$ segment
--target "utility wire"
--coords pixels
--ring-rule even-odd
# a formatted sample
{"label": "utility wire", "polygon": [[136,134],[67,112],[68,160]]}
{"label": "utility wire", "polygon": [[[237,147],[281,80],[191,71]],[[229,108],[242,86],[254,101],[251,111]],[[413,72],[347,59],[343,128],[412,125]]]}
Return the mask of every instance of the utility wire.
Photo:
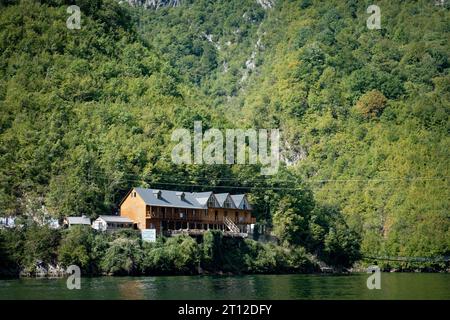
{"label": "utility wire", "polygon": [[[177,181],[170,182],[166,180],[165,181],[161,181],[153,179],[149,176],[145,176],[139,179],[121,178],[115,181],[116,183],[121,182],[134,182],[141,183],[145,182],[149,184],[164,185],[171,185],[191,187],[219,188],[230,189],[242,189],[246,190],[251,189],[261,189],[265,190],[270,188],[272,190],[304,190],[304,187],[293,187],[273,186],[278,182],[269,180],[266,181],[267,184],[263,186],[247,185],[248,186],[236,185],[224,185],[204,184],[196,182],[191,180],[190,183],[183,182]],[[113,180],[110,176],[106,176],[106,174],[98,172],[94,175],[96,178],[110,181]],[[334,187],[336,188],[327,188],[327,190],[341,190],[342,188]],[[436,179],[425,180],[426,181],[444,180],[441,177]],[[375,180],[357,180],[360,181],[369,182]],[[289,183],[296,183],[296,180],[293,180]],[[424,179],[412,179],[411,181],[420,180]],[[243,181],[239,180],[235,180],[242,184]],[[391,180],[382,180],[385,181],[393,181]],[[206,180],[208,178],[201,178]],[[349,181],[355,181],[353,180],[346,180]]]}
{"label": "utility wire", "polygon": [[[399,178],[377,179],[302,179],[298,178],[286,179],[277,179],[263,178],[249,179],[250,181],[265,182],[300,182],[316,183],[337,182],[375,182],[398,181],[437,181],[446,180],[450,178],[450,176],[443,176],[441,177],[407,177]],[[222,181],[232,181],[241,182],[244,180],[237,178],[220,178],[212,177],[214,178],[202,177],[193,177],[197,179],[202,179]],[[176,179],[180,179],[180,176],[174,175],[158,174],[154,174],[154,176],[159,177],[168,177]],[[128,173],[124,174],[133,176],[138,177],[138,180],[146,179],[146,176],[140,176],[136,174]],[[96,172],[101,174],[106,175],[104,172],[93,170],[90,172]]]}

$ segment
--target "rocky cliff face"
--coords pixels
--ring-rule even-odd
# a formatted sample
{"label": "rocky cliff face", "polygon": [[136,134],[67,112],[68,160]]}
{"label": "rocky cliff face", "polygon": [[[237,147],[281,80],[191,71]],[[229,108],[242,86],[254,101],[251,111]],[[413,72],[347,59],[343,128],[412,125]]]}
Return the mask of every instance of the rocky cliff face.
{"label": "rocky cliff face", "polygon": [[[132,6],[138,7],[139,6],[151,9],[156,9],[160,7],[174,7],[178,6],[182,4],[182,0],[126,0],[127,4],[128,3]],[[267,10],[273,7],[275,3],[275,0],[256,0],[257,3]],[[121,2],[125,2],[126,1],[121,1]]]}
{"label": "rocky cliff face", "polygon": [[126,0],[126,2],[132,6],[138,7],[139,6],[151,9],[156,9],[160,7],[175,7],[181,5],[182,1],[183,0]]}
{"label": "rocky cliff face", "polygon": [[273,7],[275,2],[275,0],[256,0],[258,4],[259,4],[265,9],[269,9]]}

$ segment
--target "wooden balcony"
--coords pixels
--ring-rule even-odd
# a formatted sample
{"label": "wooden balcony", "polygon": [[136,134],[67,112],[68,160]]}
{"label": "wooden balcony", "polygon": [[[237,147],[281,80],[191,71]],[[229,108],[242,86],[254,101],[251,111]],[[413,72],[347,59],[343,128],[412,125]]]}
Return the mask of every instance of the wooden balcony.
{"label": "wooden balcony", "polygon": [[213,210],[199,209],[187,209],[164,207],[152,207],[148,206],[146,212],[146,219],[155,219],[175,221],[181,221],[205,223],[215,224],[223,222],[225,218],[229,219],[236,224],[251,224],[256,222],[255,218],[251,216],[249,211],[228,210],[228,215],[227,212]]}

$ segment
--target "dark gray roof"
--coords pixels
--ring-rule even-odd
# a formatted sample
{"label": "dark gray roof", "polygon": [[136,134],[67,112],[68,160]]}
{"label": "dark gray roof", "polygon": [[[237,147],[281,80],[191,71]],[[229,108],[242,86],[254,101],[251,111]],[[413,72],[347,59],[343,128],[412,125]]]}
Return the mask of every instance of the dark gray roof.
{"label": "dark gray roof", "polygon": [[[236,208],[241,209],[252,210],[252,206],[251,205],[248,201],[246,194],[239,194],[237,195],[231,195],[231,197],[236,206]],[[244,206],[245,204],[245,208]]]}
{"label": "dark gray roof", "polygon": [[220,207],[223,207],[224,203],[226,199],[229,194],[230,193],[218,193],[220,194],[215,194],[216,198],[219,203]]}
{"label": "dark gray roof", "polygon": [[230,197],[231,205],[232,203],[232,208],[237,207],[235,203],[234,202],[233,198],[231,197],[229,193],[221,193],[219,194],[215,194],[217,200],[218,200],[220,207],[224,208],[225,207],[224,205],[227,198]]}
{"label": "dark gray roof", "polygon": [[126,217],[117,216],[107,215],[100,215],[99,218],[100,218],[107,222],[124,223],[132,223],[134,222],[130,219]]}
{"label": "dark gray roof", "polygon": [[213,192],[203,192],[199,193],[193,193],[193,195],[197,201],[200,205],[205,207],[207,206],[207,202],[210,197],[211,197],[212,193]]}
{"label": "dark gray roof", "polygon": [[244,198],[245,195],[243,194],[240,194],[236,195],[231,195],[231,197],[234,203],[237,208],[240,208],[241,203]]}
{"label": "dark gray roof", "polygon": [[196,198],[194,193],[184,192],[184,198],[180,197],[180,191],[161,190],[161,195],[159,200],[153,192],[153,189],[138,188],[134,188],[138,194],[144,201],[147,205],[172,207],[194,209],[205,209],[207,204],[202,205]]}
{"label": "dark gray roof", "polygon": [[212,192],[210,191],[208,192],[197,192],[192,194],[197,198],[209,198],[211,196]]}
{"label": "dark gray roof", "polygon": [[[210,191],[206,192],[199,192],[195,193],[169,190],[151,189],[136,187],[134,189],[147,205],[158,206],[163,206],[180,208],[201,209],[206,209],[208,199],[212,196],[214,196],[218,202],[219,207],[224,207],[224,203],[229,195],[235,207],[239,206],[246,194],[232,195],[228,193],[222,193],[216,194]],[[159,192],[161,197],[156,196]],[[184,193],[184,198],[180,196]]]}

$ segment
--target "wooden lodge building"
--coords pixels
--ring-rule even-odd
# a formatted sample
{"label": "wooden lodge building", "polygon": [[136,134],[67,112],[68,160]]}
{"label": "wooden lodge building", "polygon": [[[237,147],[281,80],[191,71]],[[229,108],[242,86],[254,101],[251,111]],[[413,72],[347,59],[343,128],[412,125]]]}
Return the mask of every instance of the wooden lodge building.
{"label": "wooden lodge building", "polygon": [[256,219],[251,216],[252,208],[245,194],[231,195],[227,193],[216,194],[211,192],[192,193],[188,192],[139,188],[135,187],[129,191],[120,204],[120,216],[129,218],[135,223],[138,229],[156,229],[157,236],[163,234],[168,236],[178,234],[202,235],[205,230],[212,229],[218,229],[223,231],[224,235],[246,237],[251,224],[255,223]]}

